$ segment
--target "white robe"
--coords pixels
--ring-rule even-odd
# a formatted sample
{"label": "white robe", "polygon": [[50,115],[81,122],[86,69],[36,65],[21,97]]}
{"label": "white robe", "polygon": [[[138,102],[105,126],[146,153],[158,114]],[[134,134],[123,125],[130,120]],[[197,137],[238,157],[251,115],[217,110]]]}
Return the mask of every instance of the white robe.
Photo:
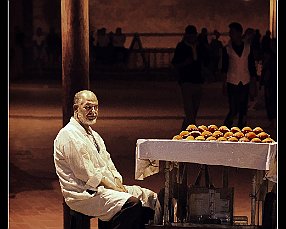
{"label": "white robe", "polygon": [[[150,190],[136,185],[130,186],[124,185],[128,193],[107,189],[100,185],[102,177],[104,177],[115,183],[115,177],[119,178],[122,182],[122,177],[115,167],[106,148],[103,140],[98,133],[94,131],[90,128],[99,148],[99,153],[93,141],[92,136],[88,135],[84,128],[71,116],[70,122],[60,130],[54,141],[54,161],[57,175],[58,175],[61,188],[65,201],[70,208],[74,210],[90,216],[95,216],[102,220],[107,221],[111,219],[121,208],[130,196],[135,196],[141,200],[143,206],[149,207],[155,209],[157,194]],[[89,194],[86,189],[97,191],[93,194]]]}

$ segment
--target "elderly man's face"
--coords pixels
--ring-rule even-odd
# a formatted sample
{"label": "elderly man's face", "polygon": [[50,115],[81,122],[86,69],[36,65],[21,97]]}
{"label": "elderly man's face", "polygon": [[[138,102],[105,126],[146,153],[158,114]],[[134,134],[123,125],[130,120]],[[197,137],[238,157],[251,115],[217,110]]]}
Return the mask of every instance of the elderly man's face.
{"label": "elderly man's face", "polygon": [[82,124],[87,125],[91,125],[95,124],[98,116],[98,101],[95,95],[91,93],[89,93],[83,95],[80,103],[77,108],[76,113],[78,119]]}

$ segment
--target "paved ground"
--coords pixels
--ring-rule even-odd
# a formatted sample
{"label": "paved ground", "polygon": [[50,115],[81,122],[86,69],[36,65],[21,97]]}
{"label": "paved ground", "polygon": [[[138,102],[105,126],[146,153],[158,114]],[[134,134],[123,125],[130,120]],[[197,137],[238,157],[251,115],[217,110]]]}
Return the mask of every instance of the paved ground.
{"label": "paved ground", "polygon": [[[53,140],[62,125],[61,88],[59,82],[45,82],[35,83],[11,83],[9,98],[9,179],[9,229],[50,229],[63,228],[62,198],[57,178],[55,174],[53,163]],[[97,123],[94,127],[103,137],[116,166],[123,176],[126,184],[138,184],[158,191],[163,185],[163,174],[159,173],[142,181],[134,181],[135,153],[135,145],[138,138],[170,138],[180,132],[183,111],[179,88],[175,82],[169,81],[143,81],[101,80],[91,83],[91,89],[95,91],[98,96],[100,104],[100,116]],[[210,83],[205,85],[205,92],[199,113],[198,124],[214,124],[221,125],[227,112],[227,100],[221,93],[221,83]],[[230,173],[230,186],[235,188],[234,215],[246,215],[250,218],[250,203],[249,194],[251,190],[251,180],[252,170],[231,168]],[[276,140],[276,130],[267,120],[262,97],[260,97],[255,110],[249,111],[249,127],[260,126],[270,133],[272,137]],[[212,166],[211,171],[212,178],[217,187],[221,186],[221,167]],[[189,168],[192,180],[196,175],[198,166],[192,163]],[[92,219],[92,229],[97,228],[97,219]]]}

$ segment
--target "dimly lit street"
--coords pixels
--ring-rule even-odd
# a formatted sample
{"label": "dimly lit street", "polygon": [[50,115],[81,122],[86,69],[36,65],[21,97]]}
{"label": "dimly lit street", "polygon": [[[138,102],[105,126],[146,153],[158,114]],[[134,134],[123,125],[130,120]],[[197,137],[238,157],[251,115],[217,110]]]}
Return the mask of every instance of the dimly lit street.
{"label": "dimly lit street", "polygon": [[[62,228],[63,221],[62,214],[62,198],[53,163],[53,141],[62,124],[61,88],[60,82],[45,83],[14,83],[10,84],[9,103],[9,144],[10,186],[9,211],[10,228]],[[162,170],[159,174],[148,177],[143,181],[134,180],[135,162],[135,148],[137,139],[142,138],[169,139],[179,133],[182,120],[182,109],[180,93],[176,81],[138,81],[110,80],[106,81],[91,82],[91,87],[98,95],[100,107],[100,115],[94,128],[101,134],[118,170],[123,174],[125,184],[140,184],[157,191],[164,185],[164,176]],[[214,124],[221,125],[227,110],[226,98],[221,93],[221,82],[205,84],[203,100],[199,114],[198,124]],[[252,170],[232,168],[229,175],[230,186],[235,189],[234,215],[246,215],[250,220],[250,198]],[[262,99],[257,105],[257,109],[249,112],[249,127],[261,126],[275,138],[275,129],[269,127]],[[216,187],[221,187],[221,166],[211,166],[210,174]],[[198,165],[190,164],[191,183],[193,182],[198,172]],[[97,228],[97,222],[94,218],[92,222],[93,228]],[[264,93],[260,92],[260,97]]]}
{"label": "dimly lit street", "polygon": [[[277,0],[180,0],[122,0],[118,1],[92,0],[9,0],[8,5],[8,109],[8,229],[89,229],[89,218],[91,223],[90,229],[116,228],[131,229],[139,228],[154,229],[160,227],[212,228],[238,229],[277,229],[277,154],[278,150],[277,121],[278,116],[277,73]],[[138,180],[138,170],[144,174],[158,170],[159,163],[159,172]],[[159,202],[163,205],[160,217],[155,213]],[[152,149],[148,144],[142,147],[146,143],[155,142]],[[67,128],[58,133],[68,123]],[[109,153],[116,168],[111,163]],[[200,139],[204,142],[191,142]],[[177,142],[164,140],[183,140]],[[260,146],[252,145],[261,142]]]}

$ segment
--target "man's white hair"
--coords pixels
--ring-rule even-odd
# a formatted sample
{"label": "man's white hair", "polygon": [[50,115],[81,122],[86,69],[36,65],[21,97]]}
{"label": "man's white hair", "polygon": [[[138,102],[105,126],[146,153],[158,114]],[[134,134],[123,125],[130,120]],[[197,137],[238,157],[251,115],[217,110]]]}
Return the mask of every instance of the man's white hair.
{"label": "man's white hair", "polygon": [[76,105],[80,104],[83,99],[83,96],[84,98],[87,94],[91,94],[97,99],[96,95],[91,91],[89,90],[82,90],[78,92],[77,92],[74,97],[74,104],[78,104]]}

